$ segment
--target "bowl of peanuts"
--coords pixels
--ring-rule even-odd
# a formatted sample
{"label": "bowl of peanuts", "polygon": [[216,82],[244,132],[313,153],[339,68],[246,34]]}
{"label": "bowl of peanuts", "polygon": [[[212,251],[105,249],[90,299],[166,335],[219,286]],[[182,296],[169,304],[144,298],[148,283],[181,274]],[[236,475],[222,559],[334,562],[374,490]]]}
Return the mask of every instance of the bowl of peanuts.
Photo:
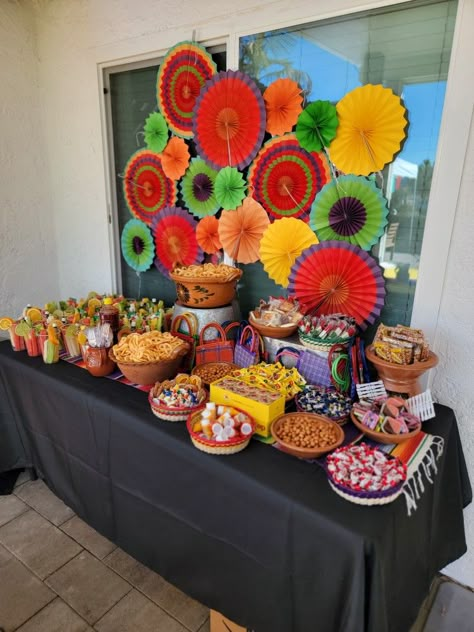
{"label": "bowl of peanuts", "polygon": [[200,377],[205,386],[209,386],[213,382],[227,376],[231,375],[236,370],[240,368],[238,365],[227,362],[208,362],[195,366],[192,371],[192,375],[196,375]]}
{"label": "bowl of peanuts", "polygon": [[272,423],[271,430],[272,435],[281,450],[299,458],[316,458],[339,447],[344,439],[344,431],[338,424],[320,415],[309,413],[297,412],[283,415],[279,417]]}
{"label": "bowl of peanuts", "polygon": [[130,334],[121,338],[118,344],[114,345],[109,352],[109,358],[116,363],[123,375],[133,383],[144,385],[152,384],[174,377],[177,373],[183,357],[189,350],[189,344],[167,332],[150,331],[142,334],[136,333]]}
{"label": "bowl of peanuts", "polygon": [[220,264],[204,263],[206,264],[177,267],[170,273],[170,278],[175,282],[178,300],[183,305],[191,307],[207,308],[224,306],[232,302],[235,295],[236,285],[242,274],[242,270],[222,263]]}

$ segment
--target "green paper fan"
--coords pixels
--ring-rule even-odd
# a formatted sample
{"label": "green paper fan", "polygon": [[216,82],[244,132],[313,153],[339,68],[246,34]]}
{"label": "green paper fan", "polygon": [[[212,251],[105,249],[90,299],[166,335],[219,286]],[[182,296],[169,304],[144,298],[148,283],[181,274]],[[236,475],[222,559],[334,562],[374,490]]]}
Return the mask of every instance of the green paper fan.
{"label": "green paper fan", "polygon": [[337,108],[328,101],[318,100],[309,104],[301,113],[298,118],[296,126],[296,136],[301,146],[309,152],[316,151],[321,151],[326,147],[328,147],[335,136],[338,125]]}
{"label": "green paper fan", "polygon": [[144,138],[148,149],[156,153],[161,153],[165,147],[168,141],[168,127],[165,119],[163,115],[157,112],[153,112],[146,119],[144,127]]}
{"label": "green paper fan", "polygon": [[235,167],[226,167],[220,170],[216,178],[214,190],[216,198],[221,207],[226,210],[235,210],[242,202],[245,196],[246,184],[244,177]]}
{"label": "green paper fan", "polygon": [[191,213],[200,218],[216,214],[220,207],[215,195],[215,183],[218,172],[209,166],[200,156],[192,159],[188,169],[182,179],[180,185],[181,193],[185,204]]}
{"label": "green paper fan", "polygon": [[382,235],[387,222],[388,209],[387,202],[375,183],[365,178],[352,175],[347,175],[325,185],[315,198],[310,215],[310,227],[314,230],[321,241],[334,240],[343,240],[368,251],[376,243]]}
{"label": "green paper fan", "polygon": [[155,251],[153,238],[150,230],[145,223],[137,219],[131,219],[124,226],[121,237],[121,248],[123,256],[128,265],[137,272],[142,272],[148,270],[151,266],[154,259]]}

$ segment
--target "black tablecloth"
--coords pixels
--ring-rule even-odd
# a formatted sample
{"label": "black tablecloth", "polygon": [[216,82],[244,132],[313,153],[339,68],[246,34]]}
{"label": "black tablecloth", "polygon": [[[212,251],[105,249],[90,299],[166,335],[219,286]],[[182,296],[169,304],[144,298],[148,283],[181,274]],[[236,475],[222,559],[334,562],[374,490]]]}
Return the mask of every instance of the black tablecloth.
{"label": "black tablecloth", "polygon": [[184,424],[161,422],[152,415],[144,392],[104,378],[93,378],[83,369],[64,363],[44,365],[41,360],[13,352],[8,343],[0,343],[0,425],[3,439],[10,431],[13,455],[0,451],[0,469],[32,464],[50,487],[90,525],[196,599],[258,632],[408,632],[435,572],[466,552],[462,510],[472,497],[454,413],[448,408],[437,405],[437,418],[426,423],[425,429],[446,439],[434,485],[427,485],[416,512],[408,517],[403,496],[385,507],[360,507],[344,501],[330,489],[321,467],[298,460],[254,440],[246,450],[234,456],[220,457],[204,454],[192,446]]}

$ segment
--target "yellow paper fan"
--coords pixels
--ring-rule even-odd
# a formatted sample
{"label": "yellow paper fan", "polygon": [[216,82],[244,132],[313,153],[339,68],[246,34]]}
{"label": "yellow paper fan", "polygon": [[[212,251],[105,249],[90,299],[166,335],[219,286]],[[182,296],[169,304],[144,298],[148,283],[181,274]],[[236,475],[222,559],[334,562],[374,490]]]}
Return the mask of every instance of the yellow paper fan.
{"label": "yellow paper fan", "polygon": [[305,249],[312,245],[319,243],[315,234],[304,221],[294,218],[282,218],[274,222],[265,231],[260,242],[260,258],[269,277],[282,286],[287,288],[290,271],[295,261]]}
{"label": "yellow paper fan", "polygon": [[393,160],[395,154],[400,150],[402,141],[405,137],[405,128],[407,124],[406,111],[399,98],[391,89],[378,85],[367,84],[351,91],[342,98],[336,106],[339,121],[336,136],[329,146],[330,159],[342,173],[365,176],[378,171]]}

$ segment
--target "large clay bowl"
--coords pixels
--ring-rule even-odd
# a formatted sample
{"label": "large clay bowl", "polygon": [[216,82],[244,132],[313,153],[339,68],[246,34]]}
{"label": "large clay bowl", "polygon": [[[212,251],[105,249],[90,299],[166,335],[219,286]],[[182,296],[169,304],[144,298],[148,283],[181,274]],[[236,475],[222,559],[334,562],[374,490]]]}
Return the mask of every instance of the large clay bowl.
{"label": "large clay bowl", "polygon": [[220,307],[230,304],[234,298],[236,289],[237,282],[242,275],[242,270],[236,268],[235,273],[231,279],[227,281],[223,281],[216,278],[208,277],[187,277],[171,272],[169,277],[175,282],[178,300],[182,304],[189,307],[206,308]]}
{"label": "large clay bowl", "polygon": [[430,350],[428,360],[421,362],[417,362],[407,365],[400,365],[388,362],[377,356],[371,344],[366,350],[366,357],[375,367],[387,390],[393,392],[401,394],[408,394],[410,397],[421,393],[422,389],[420,384],[419,379],[426,371],[434,367],[438,364],[438,356]]}

